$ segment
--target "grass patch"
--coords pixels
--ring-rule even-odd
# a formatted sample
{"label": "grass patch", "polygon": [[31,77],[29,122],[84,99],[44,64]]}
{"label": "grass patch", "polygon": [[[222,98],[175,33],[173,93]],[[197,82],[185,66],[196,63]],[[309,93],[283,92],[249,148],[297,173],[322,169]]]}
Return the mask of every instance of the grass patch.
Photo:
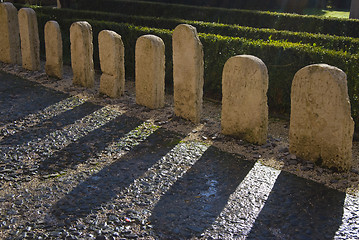
{"label": "grass patch", "polygon": [[314,9],[308,9],[304,10],[304,12],[305,16],[306,15],[322,17],[329,17],[338,18],[349,19],[349,16],[350,12],[348,11],[338,11],[332,10]]}

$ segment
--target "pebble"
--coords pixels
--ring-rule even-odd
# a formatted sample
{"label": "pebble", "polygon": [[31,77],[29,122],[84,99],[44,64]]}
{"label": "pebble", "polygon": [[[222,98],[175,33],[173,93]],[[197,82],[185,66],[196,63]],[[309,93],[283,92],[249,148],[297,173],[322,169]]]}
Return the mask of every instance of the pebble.
{"label": "pebble", "polygon": [[297,165],[298,164],[297,160],[289,160],[289,165]]}
{"label": "pebble", "polygon": [[128,239],[137,239],[138,237],[138,235],[130,233],[129,234],[125,234],[124,237]]}
{"label": "pebble", "polygon": [[286,147],[282,147],[277,150],[281,153],[284,153],[289,152],[289,149]]}
{"label": "pebble", "polygon": [[272,147],[272,144],[271,143],[267,143],[263,145],[261,145],[261,148],[268,148]]}

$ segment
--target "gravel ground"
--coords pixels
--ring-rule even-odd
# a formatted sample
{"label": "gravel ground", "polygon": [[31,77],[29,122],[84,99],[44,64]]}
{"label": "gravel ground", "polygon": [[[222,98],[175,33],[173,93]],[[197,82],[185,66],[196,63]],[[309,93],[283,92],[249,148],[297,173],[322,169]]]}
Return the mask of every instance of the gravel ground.
{"label": "gravel ground", "polygon": [[320,167],[288,153],[288,121],[270,118],[268,142],[260,147],[220,134],[220,104],[212,101],[205,101],[203,119],[197,126],[173,115],[172,96],[167,95],[165,108],[158,110],[150,110],[135,104],[134,81],[127,81],[125,96],[118,99],[111,99],[98,94],[99,76],[96,77],[96,87],[90,90],[72,86],[70,68],[65,66],[64,79],[58,80],[48,77],[42,72],[29,72],[19,66],[0,64],[0,238],[5,239],[246,239],[359,239],[359,169],[358,142],[353,143],[354,167],[350,172],[340,173]]}

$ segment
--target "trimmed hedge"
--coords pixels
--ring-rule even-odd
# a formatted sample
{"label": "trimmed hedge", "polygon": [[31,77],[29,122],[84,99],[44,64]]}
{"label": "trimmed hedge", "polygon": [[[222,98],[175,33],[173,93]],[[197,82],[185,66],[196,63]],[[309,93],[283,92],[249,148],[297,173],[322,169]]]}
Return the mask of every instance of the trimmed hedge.
{"label": "trimmed hedge", "polygon": [[[307,65],[317,63],[326,63],[340,68],[348,74],[348,86],[350,98],[352,102],[352,112],[356,122],[359,123],[359,115],[358,117],[359,103],[358,99],[359,93],[359,75],[358,56],[336,51],[323,49],[311,46],[295,43],[272,41],[254,40],[201,33],[199,35],[204,47],[205,59],[205,80],[204,91],[207,96],[220,98],[221,92],[221,84],[222,72],[224,64],[230,57],[240,54],[249,54],[254,55],[260,58],[266,63],[269,73],[269,78],[268,103],[271,111],[282,112],[289,112],[290,108],[290,95],[291,83],[295,73],[301,68]],[[134,58],[135,44],[138,37],[145,34],[154,34],[162,38],[165,43],[166,49],[166,80],[167,88],[172,82],[172,44],[171,37],[173,32],[169,30],[141,27],[128,24],[90,20],[89,21],[93,28],[94,38],[94,55],[95,61],[98,65],[98,50],[97,35],[101,30],[106,29],[115,31],[121,35],[125,46],[125,56],[126,78],[133,78],[135,63]],[[70,26],[77,19],[57,19],[62,29],[64,44],[64,59],[68,64],[70,55],[69,30]],[[43,28],[46,21],[53,19],[49,15],[38,15],[42,45],[43,47]]]}
{"label": "trimmed hedge", "polygon": [[[144,1],[158,2],[167,3],[171,3],[191,5],[204,6],[218,7],[225,8],[250,9],[261,10],[277,10],[281,8],[281,2],[277,0],[210,0],[212,1],[204,0],[141,0]],[[321,5],[318,0],[309,0],[304,8],[313,8],[320,7]],[[350,3],[351,0],[344,0],[346,1]],[[338,1],[344,1],[340,0]]]}
{"label": "trimmed hedge", "polygon": [[69,9],[57,9],[46,7],[34,7],[34,10],[39,13],[50,15],[55,19],[67,18],[71,18],[76,15],[76,19],[88,19],[101,20],[115,22],[121,22],[130,23],[136,25],[151,27],[166,29],[173,29],[179,24],[184,23],[192,25],[196,27],[198,32],[217,34],[226,36],[239,37],[250,39],[259,39],[295,42],[317,46],[338,51],[346,51],[354,54],[359,53],[359,39],[347,37],[308,33],[300,32],[280,31],[272,29],[262,29],[233,25],[213,23],[176,19],[170,19],[140,16],[131,16],[123,14],[108,13],[91,11],[80,11]]}
{"label": "trimmed hedge", "polygon": [[286,30],[298,32],[304,32],[317,33],[353,37],[359,37],[359,20],[347,19],[329,18],[291,14],[256,11],[251,10],[229,9],[193,6],[174,4],[167,4],[163,3],[123,0],[95,0],[93,1],[80,1],[78,4],[79,9],[83,9],[127,14],[132,15],[138,15],[171,18],[178,18],[190,20],[199,20],[209,22],[214,22],[232,24],[238,24],[243,26],[247,26],[259,28],[273,28],[279,30]]}
{"label": "trimmed hedge", "polygon": [[160,2],[165,3],[169,3],[184,4],[188,5],[205,6],[217,7],[226,8],[250,9],[263,10],[275,9],[279,9],[280,7],[276,0],[210,0],[212,1],[204,0],[143,0],[145,1]]}

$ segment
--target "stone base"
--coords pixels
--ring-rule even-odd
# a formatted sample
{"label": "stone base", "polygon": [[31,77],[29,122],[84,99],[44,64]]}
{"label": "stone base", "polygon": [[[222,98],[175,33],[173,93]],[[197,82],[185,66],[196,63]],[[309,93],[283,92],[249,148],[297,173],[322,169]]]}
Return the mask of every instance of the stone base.
{"label": "stone base", "polygon": [[106,75],[108,74],[102,74],[101,78],[100,79],[100,93],[104,94],[112,98],[120,97],[124,93],[124,89],[121,85],[120,81],[120,77],[116,76]]}

